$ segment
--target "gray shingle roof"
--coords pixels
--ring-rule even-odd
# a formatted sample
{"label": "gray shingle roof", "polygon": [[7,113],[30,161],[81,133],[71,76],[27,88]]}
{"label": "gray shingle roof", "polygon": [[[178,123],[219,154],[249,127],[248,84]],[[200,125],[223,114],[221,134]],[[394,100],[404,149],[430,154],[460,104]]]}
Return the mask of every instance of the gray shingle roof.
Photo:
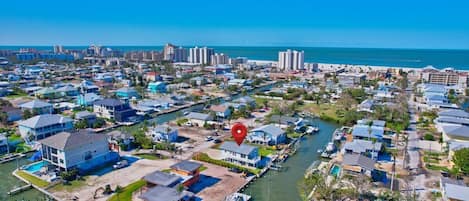
{"label": "gray shingle roof", "polygon": [[365,150],[370,150],[379,151],[381,150],[382,144],[379,142],[375,142],[374,146],[373,143],[373,142],[366,140],[362,140],[356,139],[351,142],[347,142],[344,146],[344,149],[347,150],[351,150],[355,153],[363,153],[367,151]]}
{"label": "gray shingle roof", "polygon": [[275,137],[279,136],[285,133],[282,129],[272,124],[268,124],[270,125],[265,125],[254,129],[251,131],[261,131],[267,133],[268,133]]}
{"label": "gray shingle roof", "polygon": [[182,179],[182,178],[176,175],[164,172],[158,170],[146,175],[143,179],[148,182],[154,184],[164,186],[172,186]]}
{"label": "gray shingle roof", "polygon": [[442,123],[451,123],[456,124],[469,125],[469,119],[463,118],[459,118],[451,116],[441,116],[437,118],[436,121]]}
{"label": "gray shingle roof", "polygon": [[150,189],[146,192],[139,196],[142,200],[149,201],[179,201],[184,198],[189,198],[194,196],[194,194],[190,192],[186,191],[178,192],[175,188],[171,188],[162,186],[157,186]]}
{"label": "gray shingle roof", "polygon": [[94,105],[101,105],[113,107],[122,105],[123,104],[120,100],[116,99],[108,98],[107,99],[99,100],[95,102],[94,101]]}
{"label": "gray shingle roof", "polygon": [[343,161],[342,163],[345,165],[358,166],[368,170],[374,170],[374,166],[375,162],[374,160],[365,156],[358,154],[344,154]]}
{"label": "gray shingle roof", "polygon": [[199,120],[208,121],[212,119],[212,117],[208,114],[194,112],[190,112],[187,116],[186,114],[186,118],[191,119],[195,119]]}
{"label": "gray shingle roof", "polygon": [[55,114],[42,114],[44,115],[39,115],[35,116],[23,121],[21,121],[17,124],[24,126],[32,128],[39,128],[59,123],[63,124],[64,123],[70,122],[74,121],[71,118],[65,117],[61,115]]}
{"label": "gray shingle roof", "polygon": [[24,103],[20,105],[18,105],[22,108],[32,109],[35,108],[52,107],[52,104],[36,99],[34,100],[33,100],[29,102]]}
{"label": "gray shingle roof", "polygon": [[445,196],[450,199],[461,200],[468,200],[469,198],[469,187],[458,185],[447,183],[444,188],[445,190]]}
{"label": "gray shingle roof", "polygon": [[442,128],[444,132],[445,133],[449,136],[451,137],[462,138],[469,138],[469,128],[468,126],[452,125],[443,125]]}
{"label": "gray shingle roof", "polygon": [[88,111],[79,111],[81,112],[78,112],[75,114],[75,118],[78,119],[82,119],[86,117],[92,116],[96,116],[96,114]]}
{"label": "gray shingle roof", "polygon": [[248,155],[253,151],[259,148],[257,148],[257,147],[245,144],[241,144],[239,147],[235,142],[231,141],[225,141],[220,147],[221,150],[225,150],[237,153]]}
{"label": "gray shingle roof", "polygon": [[[61,150],[68,150],[93,142],[93,143],[101,141],[105,141],[107,138],[107,136],[103,134],[96,134],[86,130],[82,130],[80,131],[71,133],[69,132],[62,132],[39,141],[42,144]],[[104,144],[105,147],[108,144]]]}
{"label": "gray shingle roof", "polygon": [[298,121],[300,119],[298,118],[290,117],[286,116],[274,115],[272,115],[270,119],[271,122],[278,123],[280,118],[280,123],[283,124],[292,124]]}
{"label": "gray shingle roof", "polygon": [[172,127],[167,124],[161,124],[163,125],[159,125],[154,128],[153,131],[157,133],[167,133],[168,131],[168,127],[169,129],[169,133],[174,131],[177,130],[175,127]]}
{"label": "gray shingle roof", "polygon": [[450,110],[445,110],[438,113],[439,116],[458,117],[456,118],[469,118],[469,113],[463,110],[455,109],[448,109]]}
{"label": "gray shingle roof", "polygon": [[203,165],[201,164],[196,162],[185,160],[170,166],[170,168],[178,170],[184,170],[182,171],[192,172],[198,169]]}

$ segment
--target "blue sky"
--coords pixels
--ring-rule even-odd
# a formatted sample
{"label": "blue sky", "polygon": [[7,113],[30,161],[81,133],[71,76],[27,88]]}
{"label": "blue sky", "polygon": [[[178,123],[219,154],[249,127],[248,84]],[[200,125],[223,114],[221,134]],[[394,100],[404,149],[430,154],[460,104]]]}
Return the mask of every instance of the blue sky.
{"label": "blue sky", "polygon": [[42,0],[23,0],[21,1],[3,1],[0,16],[0,45],[50,45],[54,44],[73,45],[86,45],[92,43],[106,45],[159,45],[169,42],[182,45],[230,45],[253,46],[292,46],[359,47],[422,48],[443,49],[469,49],[469,1],[463,0],[340,0],[230,0],[184,0],[146,1],[140,0],[124,1],[118,0],[110,1],[86,0],[74,1]]}

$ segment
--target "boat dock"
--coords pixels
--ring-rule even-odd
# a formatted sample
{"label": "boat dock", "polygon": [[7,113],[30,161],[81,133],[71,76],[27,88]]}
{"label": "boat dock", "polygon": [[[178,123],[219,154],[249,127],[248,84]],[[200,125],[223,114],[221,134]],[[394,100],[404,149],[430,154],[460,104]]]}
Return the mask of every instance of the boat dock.
{"label": "boat dock", "polygon": [[19,193],[27,190],[31,188],[32,188],[32,184],[29,183],[29,184],[19,187],[15,188],[11,190],[6,194],[10,195],[15,195]]}
{"label": "boat dock", "polygon": [[11,154],[3,157],[1,158],[0,159],[0,164],[1,164],[12,161],[13,160],[15,160],[19,158],[25,157],[26,155],[22,153],[14,153],[16,154]]}

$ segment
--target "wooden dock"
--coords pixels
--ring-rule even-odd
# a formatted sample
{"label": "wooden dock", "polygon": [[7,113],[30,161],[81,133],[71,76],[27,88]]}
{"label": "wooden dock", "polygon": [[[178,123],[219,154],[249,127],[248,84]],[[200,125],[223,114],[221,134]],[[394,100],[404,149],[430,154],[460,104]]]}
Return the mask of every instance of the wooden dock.
{"label": "wooden dock", "polygon": [[0,159],[0,164],[1,164],[15,160],[19,158],[25,157],[27,155],[20,153],[15,153],[17,154],[13,154],[6,156],[5,156],[1,158]]}
{"label": "wooden dock", "polygon": [[11,190],[6,194],[10,195],[15,195],[19,193],[27,190],[31,188],[32,188],[32,184],[28,183],[30,184],[27,184],[23,186],[15,188]]}

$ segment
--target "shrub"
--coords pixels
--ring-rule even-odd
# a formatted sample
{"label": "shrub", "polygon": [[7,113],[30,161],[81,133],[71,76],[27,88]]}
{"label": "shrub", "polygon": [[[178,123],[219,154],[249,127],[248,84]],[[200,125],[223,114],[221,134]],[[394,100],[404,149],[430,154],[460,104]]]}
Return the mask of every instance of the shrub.
{"label": "shrub", "polygon": [[435,140],[433,135],[429,133],[428,133],[424,135],[424,140],[433,141]]}

